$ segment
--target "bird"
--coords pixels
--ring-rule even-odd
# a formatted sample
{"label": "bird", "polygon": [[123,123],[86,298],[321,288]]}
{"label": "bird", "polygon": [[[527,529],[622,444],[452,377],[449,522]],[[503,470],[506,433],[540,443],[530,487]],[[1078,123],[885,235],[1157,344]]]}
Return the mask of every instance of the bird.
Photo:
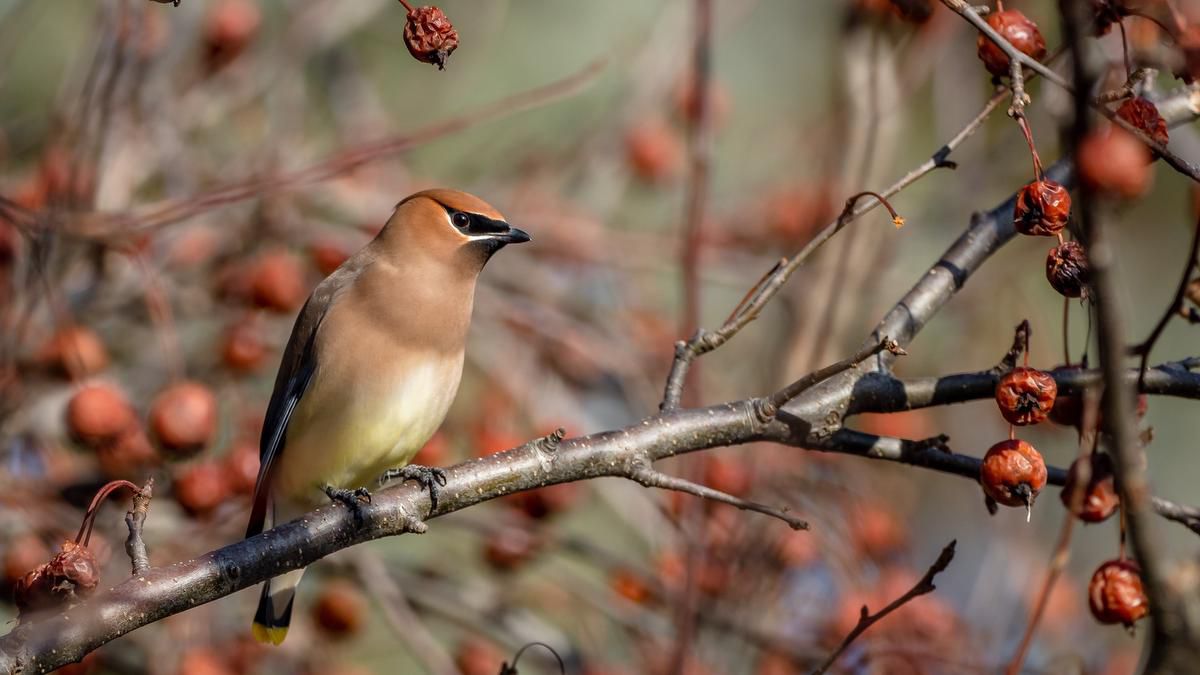
{"label": "bird", "polygon": [[[476,196],[449,188],[416,192],[400,202],[378,235],[317,285],[300,311],[283,354],[260,436],[260,463],[246,537],[295,518],[332,499],[353,508],[358,519],[361,500],[370,500],[369,482],[378,479],[416,480],[428,491],[435,509],[438,489],[447,480],[442,470],[408,464],[442,424],[460,383],[477,278],[488,260],[505,245],[530,241],[528,233],[509,225],[498,211]],[[264,582],[251,632],[258,641],[279,645],[289,628],[295,591],[304,570],[299,568]]]}

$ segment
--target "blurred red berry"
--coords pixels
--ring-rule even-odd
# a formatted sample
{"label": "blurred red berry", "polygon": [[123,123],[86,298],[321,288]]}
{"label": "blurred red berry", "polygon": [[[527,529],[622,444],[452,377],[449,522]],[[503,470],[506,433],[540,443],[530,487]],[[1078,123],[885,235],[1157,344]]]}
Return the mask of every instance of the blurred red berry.
{"label": "blurred red berry", "polygon": [[202,30],[205,50],[205,64],[208,70],[212,72],[224,67],[241,55],[258,31],[261,21],[261,12],[253,0],[219,0],[209,6]]}
{"label": "blurred red berry", "polygon": [[105,384],[94,384],[80,388],[69,401],[66,410],[66,425],[72,437],[89,448],[96,449],[115,442],[123,435],[136,427],[137,421],[132,407],[123,394],[113,387]]}
{"label": "blurred red berry", "polygon": [[[859,553],[871,559],[882,560],[904,551],[908,543],[908,532],[906,526],[893,510],[884,504],[866,503],[853,510],[849,524],[851,541]],[[806,535],[810,533],[803,532],[795,534]]]}
{"label": "blurred red berry", "polygon": [[610,575],[609,584],[616,594],[634,603],[643,604],[648,602],[652,598],[653,593],[642,576],[634,571],[623,568],[616,568]]}
{"label": "blurred red berry", "polygon": [[95,332],[85,327],[72,325],[61,328],[44,344],[38,354],[37,361],[45,367],[57,373],[79,379],[87,378],[104,370],[109,364],[109,355],[103,342]]}
{"label": "blurred red berry", "polygon": [[[1076,459],[1068,470],[1067,479],[1060,494],[1061,500],[1065,507],[1071,509],[1071,498],[1077,498],[1074,493],[1078,488],[1082,490],[1080,507],[1072,512],[1084,522],[1093,523],[1101,522],[1111,517],[1119,505],[1119,497],[1115,489],[1114,474],[1111,460],[1107,454],[1097,452]],[[1089,468],[1090,475],[1086,486],[1078,486],[1079,473],[1085,465]]]}
{"label": "blurred red berry", "polygon": [[269,354],[269,348],[262,333],[262,328],[254,318],[248,316],[237,320],[227,328],[222,338],[221,351],[222,360],[227,368],[238,373],[251,373],[261,368]]}
{"label": "blurred red berry", "polygon": [[484,558],[493,568],[502,571],[511,571],[521,566],[532,559],[537,554],[539,547],[539,542],[536,536],[526,527],[503,527],[495,530],[487,535],[484,546]]}
{"label": "blurred red berry", "polygon": [[1029,509],[1047,481],[1047,470],[1042,456],[1030,443],[1017,439],[1003,441],[992,446],[985,455],[981,466],[980,481],[986,494],[998,503],[1007,506],[1025,506]]}
{"label": "blurred red berry", "polygon": [[313,609],[314,622],[327,636],[337,639],[349,637],[360,631],[369,612],[366,599],[360,589],[353,583],[340,579],[335,579],[326,583],[320,592]]}
{"label": "blurred red berry", "polygon": [[629,165],[635,176],[647,182],[663,182],[675,176],[682,166],[684,155],[683,145],[677,133],[662,123],[646,122],[628,131],[625,141],[626,153]]}
{"label": "blurred red berry", "polygon": [[294,255],[283,251],[274,251],[263,254],[256,262],[250,276],[250,291],[255,304],[274,311],[288,313],[295,311],[303,304],[307,296],[307,290],[302,267]]}
{"label": "blurred red berry", "polygon": [[260,453],[258,443],[248,440],[236,442],[223,461],[230,490],[235,494],[252,495],[255,488],[260,467]]}
{"label": "blurred red berry", "polygon": [[116,441],[97,448],[96,453],[101,471],[110,479],[141,480],[147,468],[160,464],[159,454],[140,427],[134,427],[120,435]]}
{"label": "blurred red berry", "polygon": [[7,597],[11,589],[28,573],[43,564],[51,555],[49,549],[40,538],[32,534],[26,533],[6,541],[3,556],[3,591]]}
{"label": "blurred red berry", "polygon": [[506,497],[507,503],[519,509],[527,516],[534,519],[544,519],[558,514],[569,509],[579,501],[581,486],[573,481],[514,493]]}
{"label": "blurred red berry", "polygon": [[1151,177],[1150,163],[1151,155],[1146,146],[1125,130],[1115,129],[1091,132],[1080,144],[1077,151],[1077,162],[1081,180],[1094,190],[1122,198],[1131,199],[1140,196],[1149,188]]}
{"label": "blurred red berry", "polygon": [[342,243],[330,238],[321,238],[309,244],[309,253],[311,260],[322,276],[328,276],[338,269],[343,262],[348,259],[351,253]]}
{"label": "blurred red berry", "polygon": [[1068,240],[1051,249],[1046,259],[1046,274],[1048,282],[1061,295],[1071,298],[1080,298],[1088,296],[1091,279],[1090,264],[1084,247],[1078,241]]}
{"label": "blurred red berry", "polygon": [[501,665],[507,660],[506,655],[502,652],[491,642],[477,636],[467,636],[459,645],[454,657],[455,665],[462,675],[496,675],[500,670]]}
{"label": "blurred red berry", "polygon": [[719,491],[736,496],[744,496],[750,491],[752,480],[750,472],[743,458],[710,454],[702,457],[703,467],[703,483],[707,486]]}
{"label": "blurred red berry", "polygon": [[194,647],[188,649],[182,654],[178,671],[179,675],[235,675],[233,670],[229,667],[219,654],[207,647]]}
{"label": "blurred red berry", "polygon": [[[674,94],[675,108],[680,119],[692,123],[696,122],[699,112],[700,101],[692,78],[684,78],[676,88]],[[707,116],[710,125],[716,127],[722,125],[729,113],[730,103],[728,91],[720,82],[711,79],[708,84]]]}
{"label": "blurred red berry", "polygon": [[1065,228],[1070,217],[1071,199],[1068,190],[1057,182],[1047,179],[1031,182],[1017,193],[1014,211],[1014,228],[1022,234],[1040,236],[1053,236]]}
{"label": "blurred red berry", "polygon": [[442,467],[447,465],[449,457],[449,443],[444,432],[438,431],[432,436],[413,458],[411,463],[422,466],[435,467]]}
{"label": "blurred red berry", "polygon": [[1153,103],[1143,97],[1134,97],[1125,101],[1116,111],[1117,116],[1142,132],[1159,144],[1165,146],[1169,140],[1168,128],[1166,123]]}
{"label": "blurred red berry", "polygon": [[225,468],[220,464],[209,461],[203,461],[178,469],[173,484],[173,493],[176,500],[187,513],[195,517],[204,517],[210,514],[228,497],[231,488]]}
{"label": "blurred red berry", "polygon": [[1101,565],[1092,576],[1089,585],[1089,607],[1097,621],[1104,624],[1122,624],[1127,627],[1132,627],[1134,623],[1148,614],[1148,599],[1144,591],[1139,568],[1136,563],[1126,560],[1111,560]]}
{"label": "blurred red berry", "polygon": [[[1040,61],[1046,56],[1046,45],[1036,23],[1031,20],[1018,10],[1006,10],[989,14],[986,18],[987,23],[1018,50],[1035,60]],[[1010,59],[991,39],[981,33],[977,38],[978,56],[992,75],[999,77],[1009,76]]]}
{"label": "blurred red berry", "polygon": [[1002,417],[1011,424],[1022,426],[1040,423],[1047,418],[1057,396],[1057,384],[1050,374],[1039,370],[1018,366],[1000,378],[995,390],[995,399]]}
{"label": "blurred red berry", "polygon": [[431,6],[421,6],[408,11],[406,24],[403,33],[403,40],[411,55],[419,61],[435,65],[441,70],[445,67],[446,60],[459,45],[458,35],[448,18],[439,8]]}
{"label": "blurred red berry", "polygon": [[47,562],[31,571],[16,584],[14,595],[17,606],[22,612],[42,609],[81,599],[94,591],[99,582],[99,574],[95,556],[86,547],[65,540],[60,551]]}
{"label": "blurred red berry", "polygon": [[161,392],[152,403],[149,418],[149,427],[154,438],[165,451],[177,457],[185,457],[198,453],[210,442],[216,431],[217,419],[217,402],[214,394],[208,387],[196,382],[185,381],[170,386]]}

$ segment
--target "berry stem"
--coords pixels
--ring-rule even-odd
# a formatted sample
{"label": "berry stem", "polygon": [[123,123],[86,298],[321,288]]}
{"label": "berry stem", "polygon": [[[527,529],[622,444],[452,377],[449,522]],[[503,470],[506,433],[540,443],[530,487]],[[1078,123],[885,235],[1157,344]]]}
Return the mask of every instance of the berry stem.
{"label": "berry stem", "polygon": [[1036,148],[1028,122],[1023,114],[1019,114],[1015,117],[1024,136],[1030,151],[1034,167],[1034,174],[1037,181],[1043,181],[1043,170],[1041,160]]}
{"label": "berry stem", "polygon": [[1062,330],[1064,357],[1064,366],[1069,367],[1071,362],[1069,347],[1069,320],[1070,298],[1064,297],[1063,301],[1062,324]]}
{"label": "berry stem", "polygon": [[413,13],[413,7],[405,0],[399,0],[399,1],[409,13]]}
{"label": "berry stem", "polygon": [[127,487],[136,492],[140,492],[140,487],[127,480],[114,480],[103,486],[95,495],[85,514],[75,541],[76,546],[81,543],[86,547],[89,543],[92,530],[99,507],[107,496],[119,488]]}
{"label": "berry stem", "polygon": [[845,207],[839,219],[848,218],[853,214],[854,208],[858,200],[868,196],[873,197],[879,201],[887,210],[893,219],[893,223],[899,228],[905,224],[905,219],[897,212],[886,198],[880,194],[872,191],[864,191],[851,196],[846,200]]}
{"label": "berry stem", "polygon": [[1120,31],[1123,54],[1123,60],[1125,68],[1127,82],[1132,76],[1133,68],[1126,28],[1122,20],[1117,22]]}

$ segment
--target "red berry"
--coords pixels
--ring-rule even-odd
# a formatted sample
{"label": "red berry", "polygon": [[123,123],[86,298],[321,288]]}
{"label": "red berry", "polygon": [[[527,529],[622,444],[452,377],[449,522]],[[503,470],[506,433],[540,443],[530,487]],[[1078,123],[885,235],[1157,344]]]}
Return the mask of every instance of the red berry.
{"label": "red berry", "polygon": [[1084,248],[1077,240],[1066,241],[1051,249],[1046,259],[1046,276],[1051,286],[1063,296],[1071,298],[1087,297],[1091,280],[1089,259]]}
{"label": "red berry", "polygon": [[217,404],[215,396],[209,388],[196,382],[183,382],[169,386],[159,394],[152,403],[149,419],[149,425],[153,436],[162,448],[177,456],[190,456],[202,450],[215,435],[217,420]]}
{"label": "red berry", "polygon": [[506,660],[506,656],[491,642],[475,636],[469,636],[459,644],[454,658],[455,664],[461,675],[495,675]]}
{"label": "red berry", "polygon": [[1148,614],[1148,599],[1144,591],[1139,567],[1132,561],[1118,559],[1106,562],[1099,567],[1093,575],[1089,584],[1089,605],[1093,615],[1101,624],[1119,624],[1129,627]]}
{"label": "red berry", "polygon": [[634,603],[643,604],[652,599],[653,593],[646,583],[643,577],[635,572],[624,568],[617,568],[611,575],[609,582],[614,592],[618,595]]}
{"label": "red berry", "polygon": [[[698,117],[700,103],[692,78],[685,78],[676,88],[674,95],[676,109],[680,118],[686,121],[694,123]],[[729,96],[727,90],[718,81],[710,81],[708,87],[707,114],[710,124],[715,127],[721,125],[728,115],[730,104]]]}
{"label": "red berry", "polygon": [[324,584],[313,610],[313,616],[316,624],[329,636],[335,638],[344,638],[359,632],[368,613],[367,602],[360,589],[356,585],[344,580],[336,579]]}
{"label": "red berry", "polygon": [[255,489],[260,466],[260,451],[257,443],[245,440],[236,443],[226,456],[224,461],[224,465],[230,490],[236,494],[251,495]]}
{"label": "red berry", "polygon": [[230,486],[225,468],[221,464],[205,461],[181,469],[177,472],[173,485],[173,492],[177,502],[192,516],[203,517],[212,513],[229,496]]}
{"label": "red berry", "polygon": [[136,427],[136,415],[124,395],[109,385],[96,384],[83,387],[69,401],[66,411],[66,421],[68,429],[73,437],[82,444],[93,449],[97,449],[115,442],[123,435]]}
{"label": "red berry", "polygon": [[1057,393],[1057,384],[1049,373],[1030,368],[1017,367],[1001,378],[995,390],[995,398],[1001,414],[1008,423],[1020,426],[1036,424],[1046,419],[1053,406]]}
{"label": "red berry", "polygon": [[261,326],[251,317],[245,317],[230,325],[223,337],[221,352],[223,363],[232,371],[244,374],[254,372],[262,366],[268,355],[269,349],[262,334]]}
{"label": "red berry", "polygon": [[[986,18],[987,23],[1018,50],[1037,61],[1042,60],[1046,54],[1046,44],[1036,24],[1018,10],[1007,10],[990,14]],[[977,41],[978,55],[989,72],[998,77],[1009,76],[1010,61],[1007,55],[985,35],[980,34]]]}
{"label": "red berry", "polygon": [[1066,187],[1048,178],[1025,185],[1017,194],[1014,210],[1014,228],[1024,235],[1053,236],[1065,228],[1069,219],[1071,207],[1071,199]]}
{"label": "red berry", "polygon": [[249,0],[221,0],[211,6],[205,19],[203,30],[206,65],[210,72],[215,71],[225,66],[240,55],[257,33],[261,20],[260,12],[256,4]]}
{"label": "red berry", "polygon": [[885,559],[904,550],[908,541],[908,531],[894,511],[880,504],[868,503],[855,510],[852,515],[853,519],[850,523],[850,539],[856,550],[863,555],[874,560]]}
{"label": "red berry", "polygon": [[309,246],[309,254],[314,264],[322,276],[328,276],[338,269],[341,265],[350,255],[350,251],[343,245],[337,241],[330,238],[323,238],[313,242]]}
{"label": "red berry", "polygon": [[233,671],[218,654],[211,649],[204,647],[193,647],[184,652],[180,660],[178,675],[233,675]]}
{"label": "red berry", "polygon": [[65,540],[61,550],[46,563],[31,571],[17,583],[14,594],[17,606],[22,611],[51,607],[82,598],[94,591],[100,580],[95,556],[86,547]]}
{"label": "red berry", "polygon": [[1119,504],[1119,498],[1115,489],[1113,467],[1108,455],[1101,453],[1092,453],[1073,462],[1068,472],[1067,480],[1060,494],[1061,501],[1070,510],[1071,500],[1076,499],[1075,492],[1078,488],[1078,474],[1085,464],[1090,465],[1090,475],[1087,485],[1083,487],[1082,499],[1079,507],[1074,513],[1081,520],[1088,523],[1102,522],[1114,514]]}
{"label": "red berry", "polygon": [[38,361],[44,366],[58,373],[79,379],[87,378],[104,370],[109,365],[109,357],[103,342],[95,332],[83,326],[66,326],[57,331],[42,348],[38,355]]}
{"label": "red berry", "polygon": [[1025,506],[1028,510],[1047,481],[1047,470],[1041,454],[1030,444],[1021,440],[1013,439],[1003,441],[992,446],[985,455],[981,466],[980,481],[986,494],[1000,504],[1013,507]]}
{"label": "red berry", "polygon": [[1152,158],[1146,146],[1126,131],[1118,128],[1109,130],[1092,132],[1082,141],[1077,150],[1077,162],[1081,180],[1094,190],[1129,199],[1140,196],[1148,189],[1151,177],[1149,165]]}
{"label": "red berry", "polygon": [[431,6],[423,6],[412,9],[407,16],[407,20],[403,33],[403,40],[411,55],[419,61],[436,65],[440,70],[444,68],[446,60],[457,47],[459,42],[458,35],[450,21],[439,8]]}
{"label": "red berry", "polygon": [[631,130],[626,137],[626,151],[629,164],[635,175],[646,182],[662,182],[676,175],[682,165],[684,153],[682,142],[674,131],[662,123],[647,122]]}
{"label": "red berry", "polygon": [[140,427],[135,427],[120,436],[115,442],[99,447],[96,451],[101,471],[111,479],[141,480],[146,468],[158,465],[160,461],[158,453]]}
{"label": "red berry", "polygon": [[297,309],[304,303],[307,293],[303,270],[298,260],[292,254],[281,251],[274,251],[262,255],[257,261],[250,277],[250,291],[254,301],[258,305],[277,312],[291,312]]}
{"label": "red berry", "polygon": [[1143,97],[1134,97],[1125,101],[1117,110],[1116,115],[1144,133],[1159,144],[1165,146],[1169,140],[1168,128],[1166,123],[1153,103]]}
{"label": "red berry", "polygon": [[501,571],[510,571],[519,567],[533,558],[540,547],[540,543],[535,535],[527,527],[505,527],[496,530],[488,535],[485,543],[484,554],[485,560],[494,568]]}

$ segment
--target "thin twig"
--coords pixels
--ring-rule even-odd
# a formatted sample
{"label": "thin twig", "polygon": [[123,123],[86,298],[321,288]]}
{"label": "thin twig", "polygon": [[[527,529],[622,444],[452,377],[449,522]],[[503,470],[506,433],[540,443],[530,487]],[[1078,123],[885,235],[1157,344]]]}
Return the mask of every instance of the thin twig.
{"label": "thin twig", "polygon": [[815,371],[793,382],[765,399],[761,399],[757,410],[762,420],[768,420],[774,417],[784,405],[812,387],[838,374],[856,366],[871,357],[883,351],[887,351],[894,355],[904,355],[908,354],[895,341],[885,336],[881,341],[874,345],[861,349],[855,354],[845,359]]}
{"label": "thin twig", "polygon": [[125,544],[125,550],[131,561],[131,575],[136,576],[143,573],[151,567],[146,546],[143,539],[143,528],[153,494],[154,478],[150,477],[140,491],[134,493],[132,507],[127,513],[125,519],[129,534]]}
{"label": "thin twig", "polygon": [[1194,230],[1188,255],[1180,280],[1170,304],[1158,321],[1147,338],[1139,344],[1131,348],[1131,352],[1141,357],[1139,369],[1138,386],[1139,390],[1143,386],[1148,363],[1151,352],[1168,324],[1184,307],[1186,292],[1194,270],[1200,262],[1197,257],[1200,252],[1200,219],[1198,219]]}
{"label": "thin twig", "polygon": [[908,591],[875,614],[870,614],[866,605],[862,606],[859,619],[856,625],[832,654],[819,666],[813,671],[813,675],[819,675],[828,671],[851,643],[873,625],[897,609],[916,598],[929,593],[936,589],[933,582],[935,577],[946,569],[955,555],[956,539],[946,545],[937,559],[918,582]]}
{"label": "thin twig", "polygon": [[786,510],[747,500],[680,478],[669,475],[644,465],[638,465],[629,471],[628,478],[646,487],[672,490],[689,494],[709,500],[731,505],[743,510],[756,512],[776,518],[786,523],[794,530],[806,530],[810,528],[807,522],[789,514]]}

